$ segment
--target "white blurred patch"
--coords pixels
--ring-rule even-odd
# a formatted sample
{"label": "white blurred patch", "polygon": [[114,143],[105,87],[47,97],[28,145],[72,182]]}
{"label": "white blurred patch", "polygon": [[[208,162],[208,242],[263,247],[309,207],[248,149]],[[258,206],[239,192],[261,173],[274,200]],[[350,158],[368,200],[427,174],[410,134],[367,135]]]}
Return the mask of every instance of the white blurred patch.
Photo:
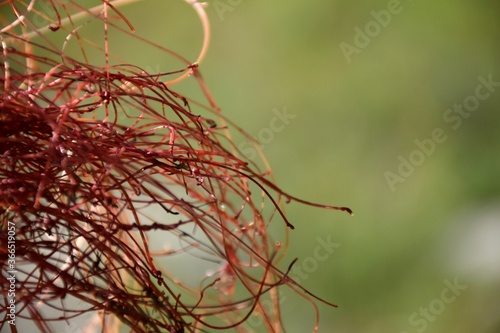
{"label": "white blurred patch", "polygon": [[493,204],[470,209],[457,217],[455,222],[450,225],[450,229],[444,243],[445,265],[454,271],[461,275],[474,280],[486,283],[500,280],[500,201]]}

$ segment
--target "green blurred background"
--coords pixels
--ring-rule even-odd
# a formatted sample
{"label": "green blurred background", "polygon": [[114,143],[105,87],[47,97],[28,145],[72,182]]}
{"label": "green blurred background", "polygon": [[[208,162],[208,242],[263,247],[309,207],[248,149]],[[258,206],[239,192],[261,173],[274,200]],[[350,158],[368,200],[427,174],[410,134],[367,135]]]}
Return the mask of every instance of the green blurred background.
{"label": "green blurred background", "polygon": [[[492,86],[488,98],[481,100],[475,111],[465,113],[456,129],[444,118],[454,105],[472,101],[482,78],[500,82],[500,3],[495,1],[310,1],[218,0],[209,2],[207,9],[212,24],[212,44],[200,70],[223,113],[257,138],[265,138],[264,150],[278,183],[286,191],[310,201],[352,207],[354,215],[291,204],[286,207],[290,220],[296,226],[288,259],[299,258],[297,266],[307,273],[302,282],[309,290],[339,305],[338,310],[322,305],[320,332],[412,333],[417,332],[500,333],[500,133],[500,86]],[[201,26],[190,6],[182,1],[151,1],[129,5],[120,9],[131,21],[138,33],[194,61],[201,45]],[[166,71],[180,67],[161,55],[116,39],[114,45],[123,57],[153,71]],[[313,313],[309,305],[288,294],[282,310],[288,333],[312,332]],[[447,138],[428,155],[419,154],[415,140],[427,141],[439,127]],[[402,159],[408,160],[411,155],[420,165],[391,186],[387,179],[387,171],[397,175]],[[326,259],[314,257],[319,238],[334,241],[337,247]],[[277,109],[296,116],[278,131],[268,132]],[[371,34],[349,58],[342,52],[341,45],[356,46],[358,28]],[[180,92],[203,99],[195,84],[185,83],[173,88]],[[464,286],[452,300],[445,281]],[[377,23],[376,16],[384,18],[384,24]],[[430,307],[427,317],[422,311]]]}
{"label": "green blurred background", "polygon": [[[500,83],[500,3],[493,1],[404,1],[400,2],[376,1],[208,1],[213,37],[209,53],[200,69],[222,111],[255,137],[268,138],[264,134],[274,116],[273,109],[286,110],[295,116],[282,131],[274,132],[273,140],[263,146],[278,182],[285,190],[311,201],[350,206],[355,212],[355,216],[292,204],[287,207],[291,221],[295,224],[289,258],[299,257],[298,267],[308,271],[302,283],[312,291],[339,305],[337,310],[322,305],[320,332],[412,333],[417,332],[500,333],[500,140],[500,86],[474,110],[463,114],[460,126],[443,118],[455,104],[473,101],[480,76]],[[133,22],[151,30],[146,35],[194,59],[200,46],[200,26],[190,8],[180,1],[168,1],[160,12],[153,10],[154,2],[135,7],[148,20]],[[437,127],[447,136],[404,181],[389,185],[385,172],[397,174],[401,156],[407,160],[418,155],[415,140],[426,141]],[[309,306],[290,296],[282,308],[289,333],[312,332],[312,312]],[[356,26],[364,32],[368,24],[370,42],[347,60],[340,45],[346,43],[355,46]],[[326,260],[311,262],[319,237],[328,237],[339,246]],[[373,13],[397,8],[386,26],[378,25]],[[466,287],[451,301],[444,280]],[[150,59],[152,67],[162,61]]]}

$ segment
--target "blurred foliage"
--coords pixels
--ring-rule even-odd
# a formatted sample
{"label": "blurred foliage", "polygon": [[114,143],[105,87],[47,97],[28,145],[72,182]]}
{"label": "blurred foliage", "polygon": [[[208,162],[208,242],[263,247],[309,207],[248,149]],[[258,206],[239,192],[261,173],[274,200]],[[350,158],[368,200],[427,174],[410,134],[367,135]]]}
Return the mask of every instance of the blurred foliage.
{"label": "blurred foliage", "polygon": [[[341,246],[303,282],[315,292],[339,304],[339,310],[324,309],[320,332],[485,332],[499,332],[500,316],[488,306],[498,309],[500,276],[492,266],[500,267],[500,253],[493,250],[482,254],[496,258],[496,263],[471,270],[458,255],[463,248],[453,238],[471,235],[451,236],[459,223],[481,228],[480,212],[500,204],[500,178],[497,174],[500,164],[500,112],[500,90],[493,92],[455,131],[443,118],[445,111],[474,93],[480,76],[500,82],[500,49],[498,42],[500,5],[495,2],[444,1],[439,3],[410,1],[400,2],[401,12],[391,17],[391,21],[348,63],[339,45],[344,42],[354,45],[355,26],[362,28],[375,19],[370,12],[388,9],[389,1],[333,1],[325,2],[245,1],[219,16],[214,6],[224,1],[212,1],[213,44],[202,71],[223,111],[255,135],[270,122],[273,107],[285,107],[297,117],[264,148],[278,181],[288,190],[310,200],[351,206],[355,212],[355,217],[293,205],[287,209],[298,229],[292,234],[291,258],[312,256],[319,236],[329,235]],[[383,174],[388,171],[397,173],[400,155],[407,159],[417,147],[414,141],[428,139],[435,128],[442,128],[448,137],[403,183],[397,183],[393,193]],[[456,279],[469,287],[432,321],[409,323],[410,317],[442,296],[443,281]],[[285,304],[284,311],[295,320],[288,326],[290,332],[305,332],[308,327],[294,304]],[[496,272],[487,282],[481,277]],[[498,209],[493,221],[500,225]]]}

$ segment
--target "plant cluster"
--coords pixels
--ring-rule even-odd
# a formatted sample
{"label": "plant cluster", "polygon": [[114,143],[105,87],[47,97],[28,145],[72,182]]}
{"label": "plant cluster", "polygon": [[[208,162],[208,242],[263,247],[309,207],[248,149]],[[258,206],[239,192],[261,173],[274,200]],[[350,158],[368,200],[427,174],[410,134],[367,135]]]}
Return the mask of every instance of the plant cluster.
{"label": "plant cluster", "polygon": [[[7,261],[7,224],[16,224],[16,321],[29,320],[42,332],[52,332],[54,322],[70,322],[85,314],[92,314],[87,331],[118,332],[125,327],[131,332],[199,332],[233,327],[247,333],[244,323],[251,316],[260,316],[263,328],[271,332],[282,332],[278,287],[285,285],[315,305],[318,299],[288,276],[293,262],[280,269],[277,262],[283,258],[287,243],[275,241],[268,232],[270,222],[282,224],[285,236],[293,226],[284,214],[283,203],[292,201],[351,212],[348,208],[315,205],[286,194],[274,183],[270,172],[245,159],[233,143],[228,128],[240,130],[221,114],[201,79],[197,61],[170,73],[151,73],[134,65],[115,63],[108,49],[107,31],[120,28],[131,38],[163,50],[168,57],[183,58],[136,35],[131,24],[118,9],[118,3],[105,0],[96,8],[85,8],[77,1],[50,0],[50,15],[38,8],[34,2],[10,1],[0,3],[4,16],[1,25],[0,72],[0,255],[3,272]],[[186,283],[163,262],[167,258],[187,254],[212,265],[213,273],[199,277],[197,287]],[[78,42],[83,55],[86,48],[102,49],[106,65],[99,66],[68,56],[64,46],[56,46],[50,39],[50,33],[63,31]],[[106,37],[101,45],[79,36],[77,15],[102,22]],[[206,104],[194,101],[173,90],[172,82],[185,77],[198,81],[207,98]],[[16,332],[16,326],[10,325],[3,305],[0,311],[0,330]],[[5,305],[7,278],[3,273],[0,284]],[[190,0],[207,28],[201,5]],[[34,23],[36,19],[48,21],[42,28]],[[264,300],[272,304],[271,310],[263,306]],[[191,270],[188,263],[182,269]],[[120,23],[128,25],[128,32]]]}

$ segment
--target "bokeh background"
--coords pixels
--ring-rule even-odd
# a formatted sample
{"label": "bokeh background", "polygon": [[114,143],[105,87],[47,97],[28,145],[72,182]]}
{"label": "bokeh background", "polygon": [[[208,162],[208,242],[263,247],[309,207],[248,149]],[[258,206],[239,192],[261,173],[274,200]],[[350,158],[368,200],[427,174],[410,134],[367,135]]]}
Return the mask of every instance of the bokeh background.
{"label": "bokeh background", "polygon": [[[278,182],[284,190],[310,201],[352,207],[355,216],[293,204],[286,206],[289,217],[296,227],[287,259],[299,258],[294,273],[309,290],[338,305],[337,309],[321,306],[321,333],[337,332],[406,333],[420,332],[500,333],[500,179],[500,84],[494,82],[488,90],[480,87],[482,80],[500,82],[500,4],[495,1],[319,1],[209,0],[207,9],[212,25],[212,44],[200,70],[223,113],[260,141]],[[190,6],[182,1],[147,0],[120,8],[141,35],[173,50],[194,61],[201,46],[202,28]],[[167,71],[180,67],[161,53],[117,39],[111,44],[122,57],[151,71]],[[311,307],[288,294],[282,309],[289,333],[311,332],[314,320]],[[488,94],[471,112],[452,113],[454,105],[473,102],[477,89]],[[173,88],[181,93],[203,100],[199,87],[188,81]],[[316,249],[327,240],[335,244],[328,255],[319,257]],[[428,143],[436,129],[441,130],[443,142]],[[425,154],[415,141],[427,142],[432,152]],[[283,124],[274,119],[284,113],[290,115]],[[415,167],[402,166],[402,160],[414,161]],[[459,288],[451,291],[450,284]]]}
{"label": "bokeh background", "polygon": [[[263,147],[278,182],[285,190],[312,201],[350,206],[355,212],[355,216],[292,204],[287,207],[290,218],[297,228],[293,233],[289,258],[299,257],[298,266],[305,272],[303,282],[310,290],[339,305],[338,310],[322,306],[320,332],[352,333],[425,332],[500,333],[500,165],[500,85],[472,111],[463,113],[460,124],[447,118],[455,104],[472,103],[481,76],[500,83],[500,47],[498,42],[500,6],[496,1],[440,1],[222,1],[208,1],[213,35],[210,51],[200,70],[224,113],[256,137],[266,141]],[[144,10],[148,22],[137,22],[156,32],[158,39],[193,57],[198,53],[200,28],[185,4],[168,2],[161,11]],[[290,297],[283,310],[289,332],[311,332],[311,307]],[[267,136],[274,108],[297,116],[267,144]],[[420,161],[415,140],[428,141],[435,129],[441,129],[447,138]],[[312,262],[318,239],[329,236],[338,246],[327,260]],[[391,186],[386,177],[388,172],[398,175],[401,159],[409,160],[410,156],[420,164]],[[453,300],[447,299],[446,281],[459,284],[463,288]],[[379,24],[372,13],[391,10],[399,12]],[[365,33],[367,26],[371,35],[356,44],[357,27]],[[361,47],[347,58],[340,46]]]}

